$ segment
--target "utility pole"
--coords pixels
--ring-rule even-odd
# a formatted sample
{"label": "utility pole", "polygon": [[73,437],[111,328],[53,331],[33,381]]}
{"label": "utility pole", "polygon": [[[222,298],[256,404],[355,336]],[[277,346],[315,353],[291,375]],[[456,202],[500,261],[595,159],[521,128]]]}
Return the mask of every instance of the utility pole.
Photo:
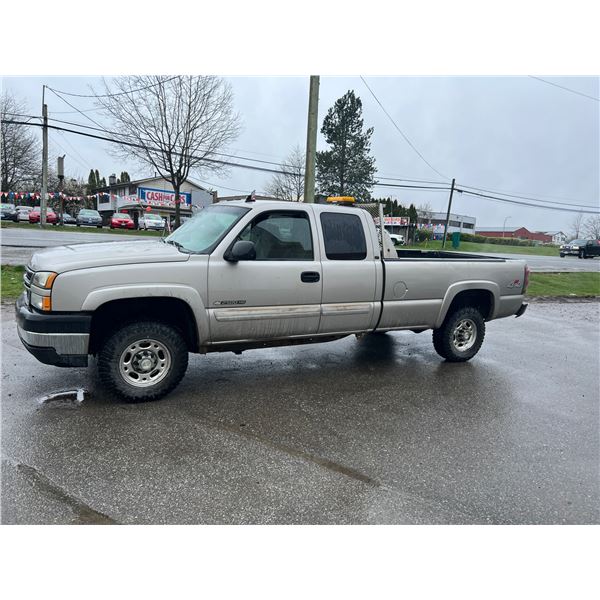
{"label": "utility pole", "polygon": [[63,196],[64,182],[64,159],[66,155],[61,156],[57,157],[57,174],[59,181],[60,210],[59,219],[59,224],[62,226],[64,223],[64,215],[63,217],[64,209],[64,200]]}
{"label": "utility pole", "polygon": [[447,214],[445,223],[444,232],[442,243],[442,249],[445,248],[447,232],[450,216],[452,200],[454,190],[455,186],[455,180],[453,177],[452,181],[449,198],[448,205]]}
{"label": "utility pole", "polygon": [[315,195],[315,175],[316,147],[318,120],[318,108],[319,86],[320,81],[319,76],[312,75],[310,79],[307,135],[306,156],[306,160],[304,190],[304,201],[310,203],[314,203]]}
{"label": "utility pole", "polygon": [[48,184],[48,123],[47,106],[45,103],[45,85],[43,86],[42,103],[43,129],[42,152],[42,183],[40,209],[40,224],[42,228],[46,225],[47,198]]}

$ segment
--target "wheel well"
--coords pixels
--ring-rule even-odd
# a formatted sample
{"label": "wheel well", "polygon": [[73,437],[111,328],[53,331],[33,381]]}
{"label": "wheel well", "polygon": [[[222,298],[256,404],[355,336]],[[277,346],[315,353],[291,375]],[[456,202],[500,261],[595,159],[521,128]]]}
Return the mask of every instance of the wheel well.
{"label": "wheel well", "polygon": [[457,294],[453,299],[447,311],[446,316],[458,309],[463,307],[470,306],[478,309],[485,321],[491,318],[494,306],[494,298],[492,293],[488,290],[476,289],[478,290],[465,290]]}
{"label": "wheel well", "polygon": [[132,298],[110,301],[102,305],[95,310],[92,316],[89,354],[96,354],[105,339],[116,329],[129,322],[150,319],[177,327],[183,335],[190,352],[198,352],[199,344],[196,321],[190,306],[184,301],[178,298],[162,297],[153,297],[151,298]]}

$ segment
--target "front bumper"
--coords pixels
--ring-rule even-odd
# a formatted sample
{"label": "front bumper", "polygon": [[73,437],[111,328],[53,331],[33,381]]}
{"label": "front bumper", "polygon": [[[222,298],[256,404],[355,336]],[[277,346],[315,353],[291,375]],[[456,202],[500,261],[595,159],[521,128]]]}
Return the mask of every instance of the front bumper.
{"label": "front bumper", "polygon": [[88,363],[88,351],[91,326],[91,314],[85,313],[55,313],[43,314],[29,308],[25,292],[17,299],[15,307],[18,334],[25,348],[42,363],[63,367],[85,367]]}

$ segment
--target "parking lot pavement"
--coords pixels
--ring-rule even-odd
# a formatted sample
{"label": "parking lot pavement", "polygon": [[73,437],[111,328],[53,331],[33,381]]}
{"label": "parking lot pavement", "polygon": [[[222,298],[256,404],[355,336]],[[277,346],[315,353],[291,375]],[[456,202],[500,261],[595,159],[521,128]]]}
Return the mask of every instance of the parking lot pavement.
{"label": "parking lot pavement", "polygon": [[[103,394],[93,368],[65,370],[39,364],[20,346],[10,306],[2,308],[2,523],[598,523],[600,502],[598,476],[599,434],[599,303],[573,304],[533,304],[522,318],[490,322],[482,351],[467,364],[444,364],[433,351],[430,334],[396,333],[357,340],[354,336],[327,344],[191,357],[186,379],[168,398],[154,403],[128,406]],[[90,392],[81,404],[62,402],[40,404],[38,399],[49,392],[84,387]]]}
{"label": "parking lot pavement", "polygon": [[565,256],[564,258],[547,256],[520,254],[486,253],[482,253],[491,256],[495,256],[507,259],[520,259],[526,261],[530,269],[534,272],[596,272],[600,271],[600,259],[596,258],[580,259],[575,256]]}

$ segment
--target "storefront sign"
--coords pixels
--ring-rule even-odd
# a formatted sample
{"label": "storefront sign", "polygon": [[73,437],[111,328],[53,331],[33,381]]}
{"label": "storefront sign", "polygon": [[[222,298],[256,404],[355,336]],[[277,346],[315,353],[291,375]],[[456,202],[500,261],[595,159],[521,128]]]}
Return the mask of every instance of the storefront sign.
{"label": "storefront sign", "polygon": [[[408,226],[410,223],[410,217],[392,217],[384,216],[384,226]],[[375,216],[374,220],[376,225],[379,226],[379,218]]]}
{"label": "storefront sign", "polygon": [[[143,188],[141,187],[137,189],[140,203],[152,206],[156,206],[175,207],[175,193],[170,191],[150,188]],[[191,205],[191,192],[180,192],[180,203],[186,205]]]}

